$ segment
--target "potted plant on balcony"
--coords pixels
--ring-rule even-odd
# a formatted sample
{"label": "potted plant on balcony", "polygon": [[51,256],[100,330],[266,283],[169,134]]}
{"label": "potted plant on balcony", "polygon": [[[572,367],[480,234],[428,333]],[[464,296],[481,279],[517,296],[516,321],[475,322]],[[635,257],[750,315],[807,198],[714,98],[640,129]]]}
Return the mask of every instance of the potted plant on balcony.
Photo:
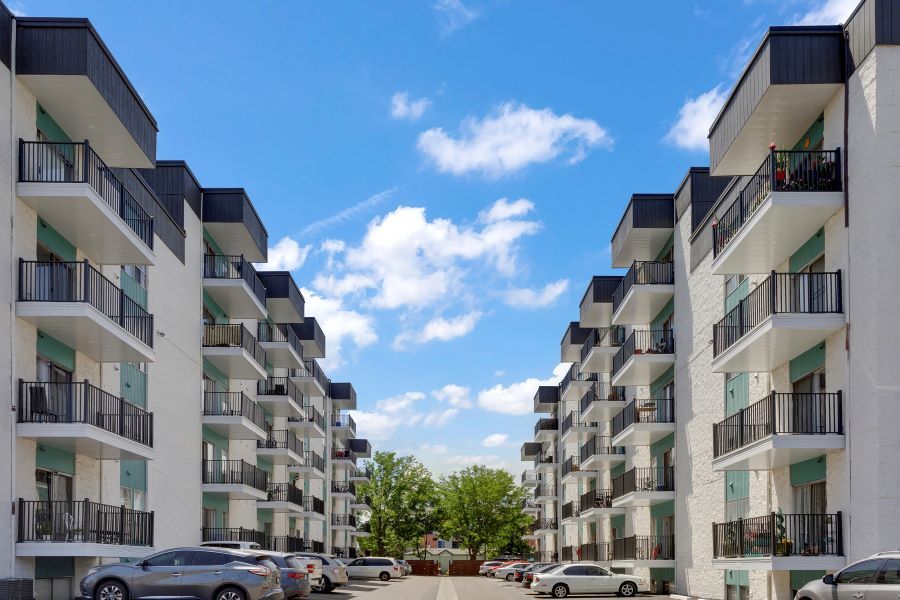
{"label": "potted plant on balcony", "polygon": [[775,551],[775,556],[788,556],[792,555],[793,541],[786,536],[786,529],[784,525],[784,516],[780,508],[775,517],[775,538],[776,542]]}
{"label": "potted plant on balcony", "polygon": [[50,541],[52,538],[52,526],[49,520],[45,520],[40,522],[37,526],[36,530],[39,537],[42,541]]}

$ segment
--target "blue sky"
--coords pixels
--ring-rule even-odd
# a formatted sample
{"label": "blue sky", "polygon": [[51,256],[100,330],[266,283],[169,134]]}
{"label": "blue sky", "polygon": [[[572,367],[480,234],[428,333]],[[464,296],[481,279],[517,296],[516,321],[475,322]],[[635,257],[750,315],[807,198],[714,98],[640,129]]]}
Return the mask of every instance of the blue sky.
{"label": "blue sky", "polygon": [[335,380],[352,380],[358,393],[358,431],[377,448],[415,453],[438,474],[475,462],[519,470],[518,448],[533,435],[532,397],[538,383],[559,380],[559,341],[592,275],[609,273],[609,240],[632,192],[673,192],[689,166],[708,164],[705,136],[710,122],[769,24],[840,22],[856,3],[848,0],[789,0],[521,3],[508,0],[430,0],[423,2],[91,2],[22,0],[9,6],[28,16],[89,16],[160,124],[158,158],[187,160],[204,186],[245,186],[269,231],[271,266],[292,269],[307,298],[307,313],[320,317],[328,339],[327,371]]}

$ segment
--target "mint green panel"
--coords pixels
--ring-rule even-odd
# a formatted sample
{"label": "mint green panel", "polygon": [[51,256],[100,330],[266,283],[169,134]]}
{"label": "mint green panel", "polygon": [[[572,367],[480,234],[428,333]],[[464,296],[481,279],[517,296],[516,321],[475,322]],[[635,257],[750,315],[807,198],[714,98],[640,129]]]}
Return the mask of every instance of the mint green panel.
{"label": "mint green panel", "polygon": [[650,568],[650,578],[660,581],[674,581],[675,576],[674,573],[674,568]]}
{"label": "mint green panel", "polygon": [[821,456],[790,465],[790,477],[792,486],[801,485],[812,482],[825,480],[827,471],[826,464],[826,455]]}
{"label": "mint green panel", "polygon": [[203,301],[204,305],[213,315],[217,324],[223,324],[228,322],[228,316],[224,311],[205,290],[203,293]]}
{"label": "mint green panel", "polygon": [[675,439],[674,433],[672,433],[653,444],[650,447],[651,456],[655,458],[658,465],[663,465],[663,456],[666,451],[674,447]]}
{"label": "mint green panel", "polygon": [[257,467],[266,471],[271,475],[273,468],[273,466],[271,462],[262,458],[258,457],[256,463],[257,461]]}
{"label": "mint green panel", "polygon": [[610,469],[611,478],[615,478],[620,476],[624,474],[625,470],[625,463],[620,463]]}
{"label": "mint green panel", "polygon": [[120,272],[120,280],[121,288],[125,295],[145,309],[148,309],[148,291],[141,285],[129,274],[123,268]]}
{"label": "mint green panel", "polygon": [[36,353],[46,358],[70,371],[74,371],[75,367],[75,350],[49,335],[39,330],[38,329],[36,344]]}
{"label": "mint green panel", "polygon": [[674,298],[671,298],[651,322],[651,330],[663,329],[663,323],[671,317],[674,311]]}
{"label": "mint green panel", "polygon": [[824,139],[824,114],[820,114],[816,120],[802,136],[798,140],[792,149],[795,150],[811,150]]}
{"label": "mint green panel", "polygon": [[727,471],[725,474],[725,501],[733,501],[749,497],[749,471]]}
{"label": "mint green panel", "polygon": [[74,557],[35,557],[35,579],[44,579],[57,578],[74,577]]}
{"label": "mint green panel", "polygon": [[262,531],[266,530],[264,524],[266,523],[273,524],[273,511],[270,509],[257,509],[258,530]]}
{"label": "mint green panel", "polygon": [[824,252],[825,248],[825,241],[824,228],[821,228],[792,255],[789,260],[789,266],[790,272],[796,273],[811,263],[816,258]]}
{"label": "mint green panel", "polygon": [[663,257],[665,257],[674,246],[674,233],[672,233],[663,246],[661,250],[655,259],[657,261],[661,261]]}
{"label": "mint green panel", "polygon": [[826,574],[826,570],[792,570],[790,572],[791,590],[798,590],[811,581],[822,579]]}
{"label": "mint green panel", "polygon": [[203,234],[204,241],[208,243],[215,253],[219,255],[223,255],[225,254],[220,247],[216,241],[208,231],[204,227]]}
{"label": "mint green panel", "polygon": [[37,468],[47,469],[73,475],[75,474],[75,454],[60,449],[42,444],[37,444],[36,453],[36,459],[35,463]]}
{"label": "mint green panel", "polygon": [[203,371],[204,375],[214,380],[220,387],[220,391],[228,391],[229,387],[229,380],[227,376],[207,360],[204,357],[203,362]]}
{"label": "mint green panel", "polygon": [[665,386],[672,382],[674,378],[674,364],[652,383],[650,387],[650,395],[652,398],[656,398],[659,391]]}
{"label": "mint green panel", "polygon": [[202,507],[206,509],[213,509],[215,512],[215,527],[224,527],[224,513],[229,512],[229,502],[227,496],[217,494],[203,493],[202,496]]}
{"label": "mint green panel", "polygon": [[725,570],[725,585],[744,586],[749,586],[749,571],[745,570]]}
{"label": "mint green panel", "polygon": [[228,439],[204,426],[202,429],[202,439],[207,442],[211,443],[215,447],[216,453],[216,459],[220,459],[222,450],[227,450],[229,446]]}
{"label": "mint green panel", "polygon": [[664,521],[663,517],[674,516],[675,512],[675,507],[674,500],[672,500],[652,506],[650,512],[653,523],[653,529],[654,535],[661,536],[664,532]]}
{"label": "mint green panel", "polygon": [[725,298],[724,309],[726,314],[737,306],[740,302],[742,300],[748,296],[749,292],[749,279],[745,279]]}
{"label": "mint green panel", "polygon": [[120,486],[142,491],[147,491],[147,465],[146,461],[140,460],[122,460],[120,463]]}
{"label": "mint green panel", "polygon": [[65,238],[51,226],[42,219],[38,217],[37,224],[37,241],[62,258],[62,260],[71,262],[76,260],[76,247]]}
{"label": "mint green panel", "polygon": [[610,517],[610,527],[618,530],[619,536],[624,538],[625,523],[626,515],[618,515]]}
{"label": "mint green panel", "polygon": [[48,137],[51,141],[58,142],[71,142],[72,140],[53,118],[45,110],[38,102],[36,113],[36,125],[38,129]]}
{"label": "mint green panel", "polygon": [[120,363],[120,393],[122,398],[135,405],[144,408],[147,404],[147,375],[142,371],[131,364],[127,363]]}
{"label": "mint green panel", "polygon": [[731,416],[749,405],[749,373],[743,372],[727,381],[725,385],[725,417]]}
{"label": "mint green panel", "polygon": [[795,381],[815,370],[825,366],[826,358],[826,343],[823,341],[790,361],[789,368],[791,382]]}

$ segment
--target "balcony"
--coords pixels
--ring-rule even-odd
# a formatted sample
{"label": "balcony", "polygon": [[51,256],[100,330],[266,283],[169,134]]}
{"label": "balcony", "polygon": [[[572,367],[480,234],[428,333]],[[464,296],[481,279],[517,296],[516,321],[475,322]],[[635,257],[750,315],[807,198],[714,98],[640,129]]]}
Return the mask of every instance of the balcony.
{"label": "balcony", "polygon": [[250,542],[259,544],[260,548],[269,548],[271,539],[265,532],[244,528],[216,528],[202,527],[202,541],[219,542]]}
{"label": "balcony", "polygon": [[540,535],[544,535],[556,533],[558,529],[558,523],[556,518],[545,518],[539,520],[536,524],[535,534]]}
{"label": "balcony", "polygon": [[98,362],[153,362],[154,318],[87,262],[41,262],[20,260],[16,315],[60,341]]}
{"label": "balcony", "polygon": [[541,479],[535,470],[524,470],[521,475],[521,482],[522,486],[528,488],[532,488],[540,484]]}
{"label": "balcony", "polygon": [[152,459],[155,455],[153,448],[153,414],[92,385],[88,381],[65,383],[27,382],[19,380],[19,400],[16,406],[17,416],[16,433],[17,437],[35,440],[69,452],[107,460],[137,460]]}
{"label": "balcony", "polygon": [[528,541],[534,541],[538,540],[540,536],[536,532],[538,526],[541,520],[536,518],[533,522],[529,524],[525,527],[525,531],[522,537],[523,540]]}
{"label": "balcony", "polygon": [[17,528],[15,555],[21,557],[119,557],[123,555],[142,556],[153,551],[154,513],[135,510],[83,500],[65,501],[40,501],[26,500],[19,498],[15,513]]}
{"label": "balcony", "polygon": [[580,508],[580,513],[579,520],[588,521],[593,521],[601,517],[623,515],[627,512],[625,506],[613,506],[612,499],[612,490],[608,489],[602,489],[600,490],[590,490],[581,495],[579,500]]}
{"label": "balcony", "polygon": [[542,443],[536,442],[525,442],[522,446],[520,454],[521,461],[525,461],[534,458],[540,455],[542,450]]}
{"label": "balcony", "polygon": [[357,467],[356,469],[352,469],[349,474],[348,478],[350,481],[366,483],[370,482],[371,478],[371,470],[367,467]]}
{"label": "balcony", "polygon": [[356,434],[356,424],[352,417],[348,414],[344,414],[340,415],[335,415],[332,419],[331,425],[333,434],[338,438],[344,440],[354,437]]}
{"label": "balcony", "polygon": [[302,510],[298,517],[321,521],[325,521],[325,504],[322,499],[309,495],[305,495],[302,504]]}
{"label": "balcony", "polygon": [[814,235],[836,211],[844,205],[841,176],[841,158],[839,149],[832,151],[772,151],[748,182],[734,202],[713,225],[713,261],[711,266],[713,274],[750,273],[768,273],[788,259],[800,246]]}
{"label": "balcony", "polygon": [[293,329],[287,324],[276,324],[263,321],[258,323],[257,338],[260,345],[266,353],[266,357],[273,367],[295,369],[303,367],[303,348]]}
{"label": "balcony", "polygon": [[357,457],[355,453],[348,448],[333,448],[331,453],[332,463],[333,466],[343,468],[352,468],[356,466]]}
{"label": "balcony", "polygon": [[202,467],[202,491],[206,493],[225,494],[229,499],[242,500],[263,500],[267,498],[268,475],[265,470],[241,460],[204,460]]}
{"label": "balcony", "polygon": [[560,344],[561,352],[561,362],[565,362],[574,363],[579,361],[581,349],[590,334],[591,329],[581,327],[578,322],[571,322],[565,332]]}
{"label": "balcony", "polygon": [[535,471],[540,474],[546,475],[555,473],[558,465],[553,455],[542,455],[544,454],[535,457],[534,462]]}
{"label": "balcony", "polygon": [[561,480],[563,485],[575,483],[579,480],[590,479],[596,477],[597,473],[589,470],[583,469],[580,464],[580,456],[569,456],[563,463],[562,467]]}
{"label": "balcony", "polygon": [[834,514],[793,514],[771,513],[769,515],[713,524],[713,568],[732,569],[764,571],[809,570],[837,570],[845,566],[842,529],[842,512]]}
{"label": "balcony", "polygon": [[612,504],[617,507],[622,506],[650,506],[675,499],[675,486],[674,467],[656,467],[654,468],[634,468],[617,477],[612,480]]}
{"label": "balcony", "polygon": [[783,467],[819,456],[830,450],[844,448],[842,392],[832,393],[779,393],[775,392],[713,426],[713,468],[717,471],[742,470],[768,470]]}
{"label": "balcony", "polygon": [[271,536],[271,549],[276,552],[296,553],[306,551],[306,544],[303,538],[295,536]]}
{"label": "balcony", "polygon": [[598,426],[596,422],[588,422],[581,417],[580,413],[574,411],[569,413],[563,421],[561,442],[564,444],[573,443],[580,443],[596,435]]}
{"label": "balcony", "polygon": [[542,507],[533,499],[527,498],[522,501],[522,512],[526,514],[530,514],[534,515],[542,513]]}
{"label": "balcony", "polygon": [[612,422],[612,444],[619,446],[649,446],[666,437],[675,431],[675,422],[674,399],[636,399],[631,401],[622,412],[615,416]]}
{"label": "balcony", "polygon": [[613,358],[625,340],[625,330],[618,326],[592,330],[581,350],[580,367],[582,373],[607,373],[611,371]]}
{"label": "balcony", "polygon": [[154,245],[154,221],[132,194],[91,148],[88,143],[27,142],[19,140],[19,169],[16,195],[35,210],[44,220],[70,242],[99,264],[128,264],[155,265]]}
{"label": "balcony", "polygon": [[601,329],[609,327],[611,323],[613,294],[621,280],[621,276],[594,276],[591,281],[580,303],[580,315],[579,322],[581,327]]}
{"label": "balcony", "polygon": [[257,274],[266,289],[266,307],[270,319],[279,323],[301,323],[304,319],[304,313],[305,301],[296,283],[290,273],[286,271],[262,271]]}
{"label": "balcony", "polygon": [[773,273],[764,280],[714,327],[712,369],[716,372],[770,372],[845,326],[842,303],[841,271],[833,273]]}
{"label": "balcony", "polygon": [[558,419],[554,418],[541,418],[536,423],[534,429],[534,439],[538,442],[551,442],[557,438],[559,433],[558,429],[559,425]]}
{"label": "balcony", "polygon": [[331,486],[331,492],[332,498],[339,499],[353,499],[356,495],[356,484],[350,481],[332,481]]}
{"label": "balcony", "polygon": [[323,457],[313,451],[307,450],[303,452],[303,459],[301,463],[297,465],[288,466],[288,473],[296,473],[301,479],[325,479],[325,462]]}
{"label": "balcony", "polygon": [[289,419],[300,418],[304,416],[302,408],[304,401],[303,395],[289,377],[270,377],[257,383],[257,393],[256,400],[259,405],[264,407],[273,416],[285,417]]}
{"label": "balcony", "polygon": [[598,563],[609,563],[613,557],[613,544],[608,542],[590,542],[572,548],[577,560]]}
{"label": "balcony", "polygon": [[612,267],[622,268],[631,266],[634,261],[651,261],[657,259],[674,230],[674,194],[634,194],[615,232],[611,242]]}
{"label": "balcony", "polygon": [[557,493],[557,489],[555,486],[547,484],[541,484],[535,488],[534,496],[537,503],[542,505],[555,503],[558,499]]}
{"label": "balcony", "polygon": [[348,440],[347,445],[357,458],[371,458],[372,453],[371,445],[367,439],[361,438],[352,438]]}
{"label": "balcony", "polygon": [[672,330],[666,328],[658,330],[636,330],[631,333],[613,359],[613,368],[611,382],[613,386],[626,386],[649,385],[659,377],[675,363],[675,342]]}
{"label": "balcony", "polygon": [[556,411],[560,400],[560,392],[558,384],[551,386],[540,386],[536,392],[534,398],[534,413],[552,413]]}
{"label": "balcony", "polygon": [[[349,505],[350,509],[360,511],[371,511],[371,497],[367,496],[355,496],[349,500]],[[362,529],[359,526],[358,529]]]}
{"label": "balcony", "polygon": [[[343,559],[354,559],[358,557],[358,553],[356,547],[348,547],[344,548],[340,547],[333,547],[334,556]],[[354,532],[351,531],[352,536]]]}
{"label": "balcony", "polygon": [[265,371],[266,355],[264,350],[246,327],[241,324],[215,324],[203,326],[202,356],[230,379],[265,380],[269,374]]}
{"label": "balcony", "polygon": [[611,438],[607,436],[600,436],[594,435],[581,446],[579,452],[580,464],[582,469],[586,471],[597,471],[602,468],[614,466],[625,461],[625,448],[622,446],[616,446],[611,443]]}
{"label": "balcony", "polygon": [[578,501],[571,501],[562,505],[561,510],[561,521],[577,520],[581,513],[580,504]]}
{"label": "balcony", "polygon": [[565,402],[577,401],[592,387],[597,380],[597,375],[593,373],[582,372],[578,364],[572,364],[560,383],[560,399]]}
{"label": "balcony", "polygon": [[266,317],[266,289],[252,265],[242,256],[206,254],[203,261],[203,289],[223,310],[231,319],[262,319]]}
{"label": "balcony", "polygon": [[579,404],[582,418],[593,422],[609,421],[625,407],[625,388],[612,386],[607,382],[596,382],[594,386],[582,397]]}
{"label": "balcony", "polygon": [[257,509],[270,510],[276,513],[301,513],[303,510],[303,490],[290,483],[269,483],[267,489],[267,495],[265,500],[259,500],[256,505]]}
{"label": "balcony", "polygon": [[228,439],[241,440],[265,440],[268,426],[265,411],[242,392],[204,392],[202,425]]}
{"label": "balcony", "polygon": [[613,308],[612,323],[618,325],[650,323],[674,296],[674,268],[672,262],[634,261],[613,296]]}
{"label": "balcony", "polygon": [[356,528],[356,517],[351,514],[331,514],[331,527],[332,531],[349,531]]}
{"label": "balcony", "polygon": [[257,440],[257,457],[263,457],[273,464],[284,465],[300,465],[303,461],[303,443],[289,430],[273,430],[268,432],[266,440]]}
{"label": "balcony", "polygon": [[661,536],[633,536],[615,539],[612,544],[612,568],[675,568],[675,552],[674,535],[663,535]]}
{"label": "balcony", "polygon": [[332,400],[332,405],[334,409],[341,410],[355,410],[357,406],[356,392],[351,383],[347,382],[340,383],[330,382],[329,387],[329,395]]}
{"label": "balcony", "polygon": [[302,406],[300,415],[288,418],[287,426],[301,437],[313,439],[325,439],[326,424],[324,417],[313,405],[307,403]]}
{"label": "balcony", "polygon": [[251,262],[266,262],[267,255],[268,234],[245,191],[241,188],[203,188],[202,219],[204,228],[215,240],[224,253],[244,257]]}
{"label": "balcony", "polygon": [[330,381],[315,359],[303,359],[301,364],[298,368],[294,368],[289,371],[289,375],[292,381],[298,388],[303,393],[308,396],[323,397],[327,396],[330,389]]}
{"label": "balcony", "polygon": [[326,355],[326,340],[325,335],[317,321],[314,317],[306,317],[302,323],[293,323],[291,325],[301,342],[304,349],[304,356],[307,358],[324,358]]}

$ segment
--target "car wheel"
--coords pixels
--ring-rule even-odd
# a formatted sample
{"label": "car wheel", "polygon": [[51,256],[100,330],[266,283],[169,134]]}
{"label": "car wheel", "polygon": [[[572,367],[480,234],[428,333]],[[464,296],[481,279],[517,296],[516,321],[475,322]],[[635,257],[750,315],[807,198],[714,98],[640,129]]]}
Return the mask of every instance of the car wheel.
{"label": "car wheel", "polygon": [[380,573],[379,578],[382,581],[388,581],[392,578],[388,572],[384,572]]}
{"label": "car wheel", "polygon": [[214,597],[214,600],[245,600],[244,593],[239,589],[235,587],[225,587],[218,591]]}
{"label": "car wheel", "polygon": [[328,593],[333,592],[334,586],[330,580],[327,576],[323,576],[320,581],[320,583],[315,586],[313,586],[313,590],[318,593]]}
{"label": "car wheel", "polygon": [[552,589],[552,595],[556,598],[567,598],[569,591],[566,585],[562,584],[556,584]]}
{"label": "car wheel", "polygon": [[128,590],[122,582],[115,580],[108,580],[100,583],[96,588],[95,597],[98,600],[128,600]]}
{"label": "car wheel", "polygon": [[636,595],[637,590],[635,584],[631,582],[625,582],[620,585],[618,594],[623,597],[632,597]]}
{"label": "car wheel", "polygon": [[506,581],[510,582],[513,581],[514,577],[514,574],[511,573],[506,575]]}

